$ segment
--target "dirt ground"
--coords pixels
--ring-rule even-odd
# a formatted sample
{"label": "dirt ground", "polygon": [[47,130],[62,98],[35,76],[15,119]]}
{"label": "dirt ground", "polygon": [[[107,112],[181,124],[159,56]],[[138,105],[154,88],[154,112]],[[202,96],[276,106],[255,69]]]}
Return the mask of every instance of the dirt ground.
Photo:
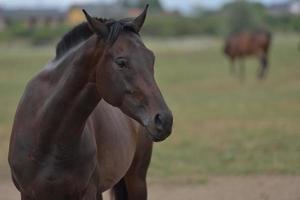
{"label": "dirt ground", "polygon": [[[177,183],[175,184],[166,184],[150,183],[149,192],[149,200],[222,200],[300,200],[300,176],[250,176],[246,177],[217,177],[209,178],[207,183],[199,185],[192,184],[182,185]],[[0,200],[20,200],[18,193],[10,181],[0,181]],[[105,199],[107,199],[107,195],[105,195]]]}

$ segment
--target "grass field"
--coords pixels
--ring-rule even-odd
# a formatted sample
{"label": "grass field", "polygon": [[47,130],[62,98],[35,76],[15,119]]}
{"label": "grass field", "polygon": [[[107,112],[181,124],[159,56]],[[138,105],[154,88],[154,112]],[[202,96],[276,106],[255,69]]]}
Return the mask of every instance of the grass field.
{"label": "grass field", "polygon": [[[271,56],[271,66],[268,78],[264,81],[257,81],[255,77],[258,63],[253,58],[246,61],[247,76],[245,81],[241,83],[238,79],[230,76],[228,63],[221,53],[222,44],[220,39],[208,38],[199,38],[159,40],[146,40],[147,45],[156,52],[157,57],[156,66],[156,78],[167,101],[174,114],[174,133],[167,141],[155,145],[150,172],[150,176],[155,180],[204,181],[206,176],[223,175],[271,174],[300,174],[300,53],[297,48],[299,40],[296,35],[275,35]],[[0,45],[0,177],[7,177],[8,172],[7,163],[7,152],[10,130],[16,106],[26,83],[54,54],[54,47],[33,48],[25,45],[6,45]]]}

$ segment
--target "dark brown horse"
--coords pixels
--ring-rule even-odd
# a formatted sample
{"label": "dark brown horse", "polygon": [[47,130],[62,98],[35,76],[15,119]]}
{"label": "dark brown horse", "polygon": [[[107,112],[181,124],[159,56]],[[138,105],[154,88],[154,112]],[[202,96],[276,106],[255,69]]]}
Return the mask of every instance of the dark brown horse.
{"label": "dark brown horse", "polygon": [[12,131],[9,155],[9,162],[11,169],[13,181],[20,192],[22,200],[100,200],[104,191],[113,188],[115,199],[145,200],[147,198],[146,175],[151,156],[152,142],[165,140],[171,133],[173,117],[166,104],[154,79],[154,55],[143,43],[139,35],[140,30],[146,17],[147,7],[141,15],[134,19],[123,19],[118,21],[91,17],[85,12],[87,22],[76,27],[61,40],[57,47],[56,57],[36,76],[28,83],[17,110]]}
{"label": "dark brown horse", "polygon": [[240,58],[240,78],[243,79],[245,75],[245,67],[243,61],[244,58],[248,56],[255,56],[259,58],[260,62],[260,68],[258,71],[258,78],[262,79],[265,77],[268,70],[268,55],[269,49],[271,42],[271,34],[266,31],[257,31],[253,32],[243,32],[232,34],[225,40],[225,44],[224,53],[228,56],[231,61],[231,73],[234,74],[235,72],[235,61]]}

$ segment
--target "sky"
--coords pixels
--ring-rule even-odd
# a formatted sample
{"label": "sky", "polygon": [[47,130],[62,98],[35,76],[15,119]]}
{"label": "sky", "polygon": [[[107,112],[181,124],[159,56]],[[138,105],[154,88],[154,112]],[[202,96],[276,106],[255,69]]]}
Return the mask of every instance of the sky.
{"label": "sky", "polygon": [[[0,0],[0,7],[8,7],[10,8],[15,7],[20,8],[31,7],[29,8],[36,7],[49,7],[65,9],[66,8],[70,5],[75,3],[98,2],[113,2],[117,0]],[[232,0],[160,0],[162,4],[166,9],[171,10],[180,10],[183,12],[189,12],[195,6],[203,6],[209,8],[217,8],[221,6],[225,3]],[[272,3],[288,1],[289,0],[249,0],[252,1],[257,1],[262,2],[266,4],[270,4]]]}

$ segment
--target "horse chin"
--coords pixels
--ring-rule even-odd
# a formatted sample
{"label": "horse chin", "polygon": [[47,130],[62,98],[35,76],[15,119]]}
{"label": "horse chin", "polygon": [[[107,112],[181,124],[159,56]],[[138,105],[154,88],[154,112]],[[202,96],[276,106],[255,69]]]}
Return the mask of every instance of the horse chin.
{"label": "horse chin", "polygon": [[128,102],[124,101],[123,101],[122,105],[119,107],[123,113],[135,120],[137,122],[147,130],[147,134],[150,139],[154,142],[160,142],[164,140],[171,134],[172,128],[172,116],[171,118],[171,122],[168,120],[171,123],[167,123],[167,125],[160,125],[158,128],[156,124],[155,125],[155,120],[151,120],[151,115],[148,114],[145,109],[140,110],[135,108],[134,106],[128,106]]}
{"label": "horse chin", "polygon": [[145,127],[147,131],[148,134],[146,135],[154,142],[160,142],[165,140],[169,135],[170,134],[163,134],[157,131],[153,131],[151,128],[147,127]]}
{"label": "horse chin", "polygon": [[146,118],[142,118],[144,119],[136,119],[140,124],[141,125],[146,129],[147,133],[146,135],[154,142],[160,142],[164,140],[168,137],[168,135],[166,136],[159,131],[154,128],[153,126],[149,125],[149,120]]}

